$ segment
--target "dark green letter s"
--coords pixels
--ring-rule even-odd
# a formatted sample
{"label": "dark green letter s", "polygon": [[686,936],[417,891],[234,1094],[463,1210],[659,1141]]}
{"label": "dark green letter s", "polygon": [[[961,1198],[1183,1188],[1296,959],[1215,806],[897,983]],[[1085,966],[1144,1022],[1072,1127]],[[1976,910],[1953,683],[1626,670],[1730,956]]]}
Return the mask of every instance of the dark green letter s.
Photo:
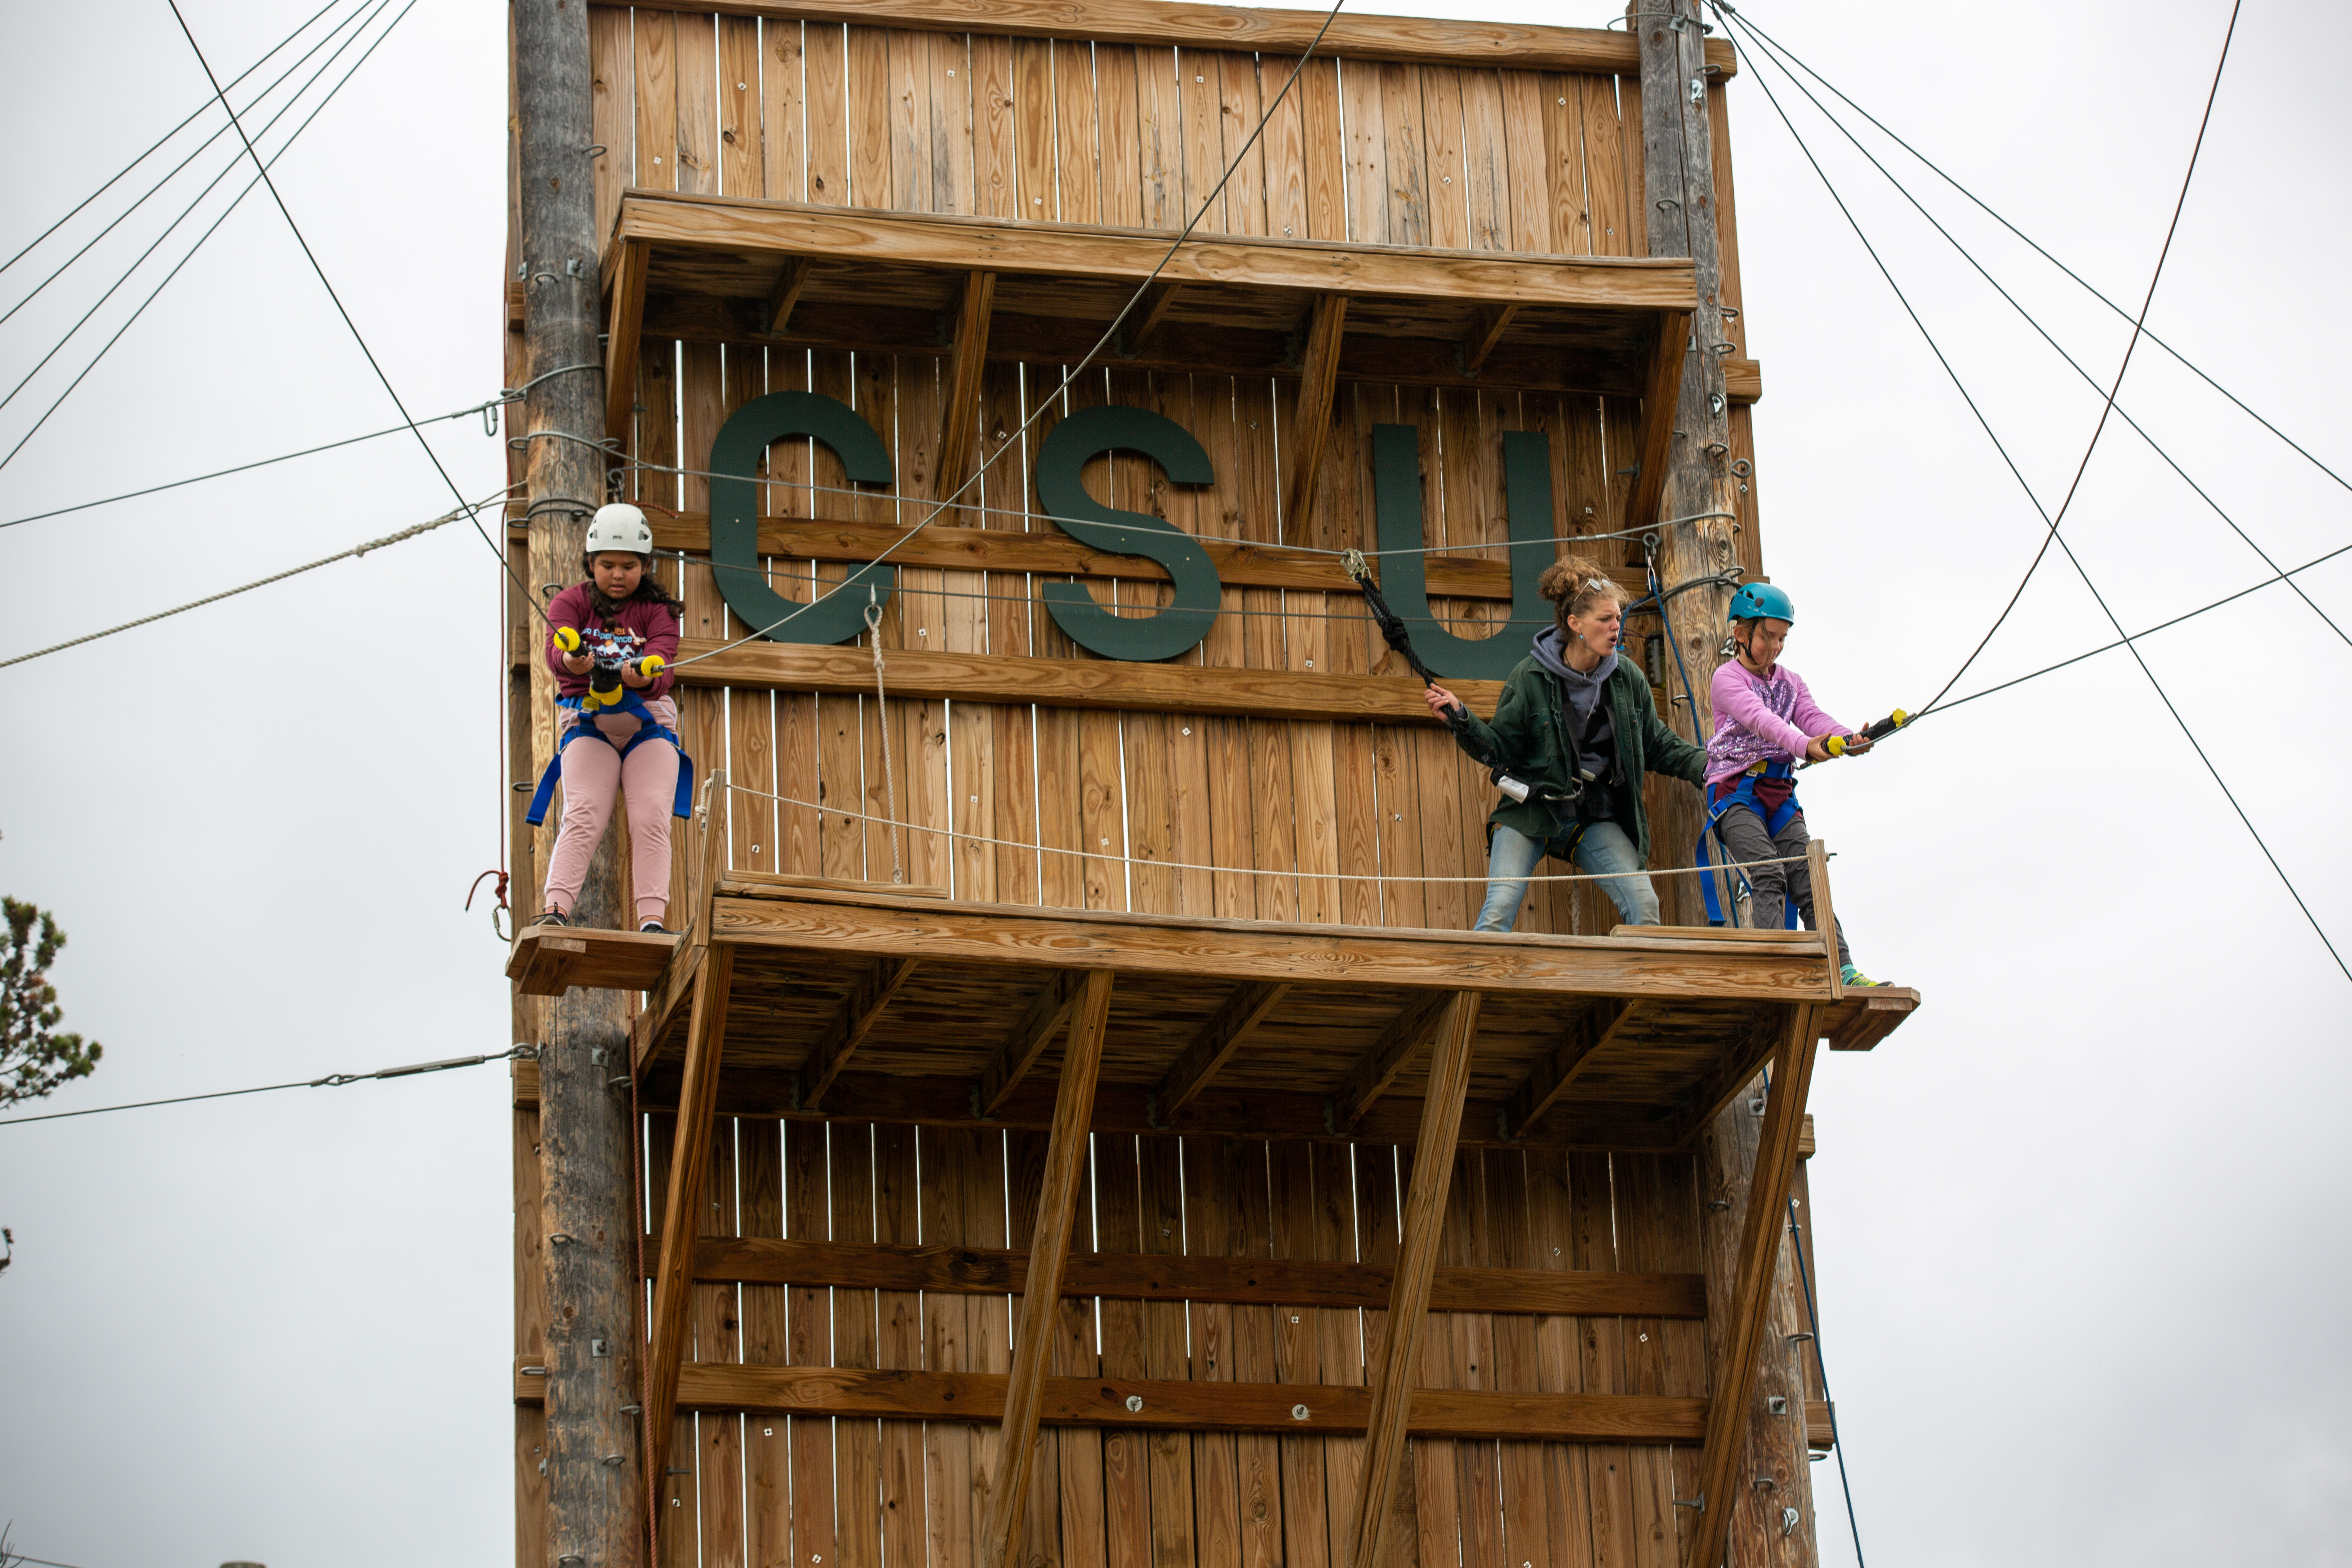
{"label": "dark green letter s", "polygon": [[775,640],[811,644],[837,644],[862,633],[867,596],[855,588],[870,586],[877,602],[887,603],[895,584],[895,568],[879,563],[864,565],[811,606],[788,601],[770,588],[760,563],[757,537],[757,467],[771,443],[802,436],[821,441],[836,454],[853,483],[889,484],[895,473],[888,451],[872,426],[839,399],[806,392],[784,392],[756,398],[730,417],[713,440],[710,455],[711,555],[717,584],[728,606],[760,635]]}
{"label": "dark green letter s", "polygon": [[1035,471],[1039,495],[1046,510],[1066,531],[1096,549],[1149,557],[1167,569],[1174,583],[1174,604],[1141,619],[1113,615],[1094,601],[1081,584],[1047,582],[1042,590],[1055,621],[1074,641],[1103,657],[1131,661],[1166,660],[1191,648],[1205,636],[1219,611],[1220,581],[1201,545],[1160,518],[1108,507],[1093,500],[1080,482],[1081,468],[1091,458],[1117,449],[1139,453],[1160,463],[1171,482],[1202,486],[1213,482],[1213,469],[1197,440],[1172,421],[1147,410],[1105,405],[1082,410],[1059,422],[1042,443]]}

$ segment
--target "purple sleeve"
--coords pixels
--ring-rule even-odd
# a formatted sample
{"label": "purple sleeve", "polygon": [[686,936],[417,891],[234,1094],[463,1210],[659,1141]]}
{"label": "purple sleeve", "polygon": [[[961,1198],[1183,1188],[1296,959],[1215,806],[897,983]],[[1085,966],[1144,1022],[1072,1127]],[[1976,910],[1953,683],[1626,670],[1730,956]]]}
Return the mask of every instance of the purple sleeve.
{"label": "purple sleeve", "polygon": [[1805,681],[1792,670],[1783,668],[1783,672],[1794,687],[1795,698],[1791,720],[1809,737],[1834,734],[1851,737],[1853,731],[1822,710],[1811,695]]}
{"label": "purple sleeve", "polygon": [[1738,663],[1726,662],[1718,667],[1711,682],[1711,696],[1715,712],[1767,741],[1776,748],[1793,756],[1803,756],[1809,736],[1768,709]]}
{"label": "purple sleeve", "polygon": [[548,605],[546,625],[541,635],[543,659],[561,682],[569,681],[578,688],[583,679],[566,669],[563,663],[565,654],[555,644],[554,632],[559,627],[567,626],[579,630],[585,617],[585,602],[575,589],[565,589]]}
{"label": "purple sleeve", "polygon": [[[643,640],[645,656],[658,656],[667,663],[677,659],[680,637],[680,619],[677,613],[660,605],[645,605],[645,612],[635,627]],[[649,699],[668,696],[677,678],[666,670],[654,678],[644,689],[643,695]]]}

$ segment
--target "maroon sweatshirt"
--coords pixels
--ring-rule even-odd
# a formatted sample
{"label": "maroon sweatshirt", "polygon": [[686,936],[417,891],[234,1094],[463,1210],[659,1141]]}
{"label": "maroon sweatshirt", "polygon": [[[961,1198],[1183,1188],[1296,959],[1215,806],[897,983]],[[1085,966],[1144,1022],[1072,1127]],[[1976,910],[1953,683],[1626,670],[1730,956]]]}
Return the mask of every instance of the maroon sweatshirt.
{"label": "maroon sweatshirt", "polygon": [[[555,627],[569,626],[586,634],[599,630],[614,634],[629,645],[628,658],[635,659],[656,654],[669,661],[677,658],[681,626],[677,611],[643,599],[625,602],[608,622],[598,622],[592,606],[592,585],[583,581],[562,591],[547,608],[548,629],[543,640],[543,657],[557,679],[560,695],[577,698],[589,690],[590,676],[573,674],[563,667],[564,653],[553,642]],[[676,679],[665,670],[637,692],[644,699],[667,697]]]}

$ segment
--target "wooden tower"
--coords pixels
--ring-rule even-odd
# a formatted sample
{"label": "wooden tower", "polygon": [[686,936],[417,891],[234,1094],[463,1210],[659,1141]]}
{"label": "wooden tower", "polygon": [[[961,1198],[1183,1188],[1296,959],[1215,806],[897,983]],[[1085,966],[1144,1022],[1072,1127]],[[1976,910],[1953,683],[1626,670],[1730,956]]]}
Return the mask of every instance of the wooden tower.
{"label": "wooden tower", "polygon": [[[629,1059],[608,1069],[641,1115],[643,1450],[607,1461],[642,1468],[653,1560],[700,1568],[1687,1565],[1812,1563],[1808,1455],[1831,1440],[1787,1247],[1816,1046],[1868,1049],[1916,1004],[1910,992],[1845,993],[1818,936],[1707,930],[1691,878],[1660,878],[1669,927],[1626,934],[1588,885],[1538,882],[1513,937],[1473,934],[1492,786],[1427,714],[1331,552],[1424,543],[1439,553],[1377,558],[1399,608],[1463,640],[1441,672],[1481,712],[1499,690],[1478,639],[1527,613],[1528,539],[1592,542],[1639,595],[1646,556],[1762,573],[1726,108],[1730,55],[1700,37],[1340,16],[1301,70],[1322,15],[1118,0],[587,7],[605,392],[618,491],[646,506],[688,621],[681,724],[709,807],[677,827],[670,939],[527,926],[514,949],[518,1039],[541,1039],[546,997],[625,996]],[[518,1563],[555,1568],[539,1405],[547,1359],[537,1069],[516,1073]],[[1677,49],[1707,173],[1714,257],[1651,254],[1643,47]],[[541,630],[510,595],[513,780],[535,779],[549,740],[529,692]],[[1695,721],[1655,608],[1629,626],[1670,724]],[[1695,796],[1653,782],[1654,866],[1687,865]],[[1207,211],[1087,373],[1061,384],[1203,205]],[[551,838],[519,820],[512,862],[527,923]],[[1738,516],[1678,540],[1660,526],[1713,485]],[[1698,593],[1673,601],[1686,655],[1718,637]],[[519,383],[529,289],[509,287],[509,381]],[[511,512],[518,580],[533,575],[520,500]]]}

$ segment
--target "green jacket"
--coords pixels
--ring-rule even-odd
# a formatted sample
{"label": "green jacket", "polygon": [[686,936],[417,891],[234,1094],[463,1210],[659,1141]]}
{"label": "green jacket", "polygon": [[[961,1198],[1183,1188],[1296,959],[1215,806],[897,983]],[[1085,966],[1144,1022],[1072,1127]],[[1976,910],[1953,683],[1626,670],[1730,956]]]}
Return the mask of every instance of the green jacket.
{"label": "green jacket", "polygon": [[[1530,657],[1520,660],[1507,679],[1492,721],[1482,721],[1464,708],[1455,738],[1468,754],[1491,767],[1499,766],[1528,782],[1563,790],[1570,784],[1572,749],[1564,727],[1562,683]],[[1675,734],[1660,721],[1648,682],[1633,663],[1620,656],[1607,691],[1620,765],[1627,786],[1621,794],[1631,820],[1619,819],[1646,865],[1650,837],[1640,787],[1644,772],[1656,772],[1702,787],[1706,765],[1706,751]],[[1551,808],[1535,802],[1517,803],[1504,797],[1488,817],[1489,827],[1505,825],[1531,838],[1549,839],[1559,831]]]}

